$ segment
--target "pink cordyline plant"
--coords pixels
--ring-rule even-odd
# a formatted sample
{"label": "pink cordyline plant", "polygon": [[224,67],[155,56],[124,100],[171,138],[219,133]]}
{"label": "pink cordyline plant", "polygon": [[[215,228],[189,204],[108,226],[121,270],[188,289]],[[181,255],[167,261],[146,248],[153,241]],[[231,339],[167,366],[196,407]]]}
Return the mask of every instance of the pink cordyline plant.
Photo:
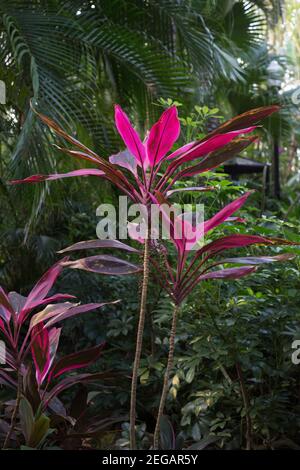
{"label": "pink cordyline plant", "polygon": [[252,192],[250,191],[231,202],[209,219],[195,227],[184,218],[185,214],[171,218],[165,209],[167,201],[159,194],[160,206],[164,221],[169,229],[170,238],[175,246],[177,254],[176,258],[171,258],[165,245],[160,245],[159,250],[162,261],[162,266],[153,259],[154,269],[158,273],[157,280],[168,293],[174,302],[174,306],[171,330],[169,340],[169,352],[154,435],[154,448],[157,449],[159,445],[159,438],[160,424],[164,409],[168,391],[170,374],[173,366],[177,319],[182,303],[198,284],[204,280],[217,279],[239,279],[256,271],[258,265],[268,263],[291,260],[296,256],[290,253],[285,253],[274,256],[255,256],[227,257],[220,259],[214,259],[231,249],[245,247],[253,245],[292,245],[296,244],[280,238],[268,238],[256,235],[235,234],[221,237],[201,246],[198,250],[191,251],[199,242],[203,242],[204,236],[222,223],[233,220],[233,214],[242,207]]}
{"label": "pink cordyline plant", "polygon": [[77,352],[55,361],[61,329],[54,326],[64,320],[116,302],[81,304],[69,301],[76,298],[70,294],[58,294],[47,296],[62,270],[62,265],[59,261],[49,269],[34,286],[27,297],[21,295],[15,292],[6,293],[4,289],[0,286],[0,332],[5,342],[5,364],[0,369],[0,383],[17,390],[17,396],[10,427],[4,442],[3,448],[7,447],[13,433],[19,408],[21,398],[24,393],[24,384],[30,369],[30,362],[28,357],[30,353],[35,367],[36,375],[35,385],[40,399],[40,413],[61,392],[76,383],[99,378],[96,374],[81,374],[66,378],[57,383],[57,379],[66,372],[86,366],[98,359],[102,348],[103,344],[86,350]]}
{"label": "pink cordyline plant", "polygon": [[[238,116],[226,122],[200,140],[188,143],[175,151],[170,152],[180,133],[180,123],[175,105],[164,111],[160,118],[152,127],[143,141],[120,106],[115,105],[115,121],[116,127],[126,146],[126,150],[110,157],[108,161],[100,156],[60,128],[54,121],[43,115],[37,113],[41,120],[46,124],[57,134],[73,145],[77,149],[69,149],[55,146],[60,150],[72,157],[87,161],[95,167],[76,170],[64,174],[36,175],[12,183],[33,183],[48,180],[54,180],[76,176],[96,176],[108,180],[117,187],[134,202],[145,204],[148,210],[152,201],[151,196],[158,192],[167,197],[173,190],[173,186],[177,181],[194,176],[217,167],[245,148],[254,141],[256,137],[244,137],[254,130],[257,123],[280,108],[276,106],[268,106],[252,110]],[[145,239],[143,255],[143,276],[140,303],[139,319],[137,333],[135,357],[133,367],[131,393],[130,418],[130,449],[136,449],[135,425],[136,413],[136,396],[138,372],[142,348],[149,277],[149,242],[147,234]],[[103,258],[98,262],[95,256],[92,262],[94,268],[98,264],[103,262]],[[118,263],[117,259],[111,259],[116,267]],[[208,188],[196,188],[200,191]],[[131,273],[136,268],[131,267]],[[138,266],[135,271],[139,271]]]}

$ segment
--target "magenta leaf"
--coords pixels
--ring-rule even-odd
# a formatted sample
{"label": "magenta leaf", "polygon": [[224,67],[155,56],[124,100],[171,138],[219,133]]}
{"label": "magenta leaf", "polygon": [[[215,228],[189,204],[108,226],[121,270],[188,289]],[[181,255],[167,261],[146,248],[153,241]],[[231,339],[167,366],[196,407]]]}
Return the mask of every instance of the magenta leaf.
{"label": "magenta leaf", "polygon": [[[58,262],[52,266],[40,279],[35,285],[29,294],[25,303],[19,315],[18,322],[22,323],[26,317],[26,315],[33,307],[38,305],[46,296],[52,287],[63,268],[62,267],[61,262]],[[69,258],[65,258],[66,261]]]}
{"label": "magenta leaf", "polygon": [[138,253],[140,251],[120,241],[116,240],[104,239],[106,240],[95,239],[97,240],[82,241],[74,244],[64,249],[59,251],[58,253],[63,253],[67,252],[80,250],[85,249],[110,248],[125,250],[131,252]]}
{"label": "magenta leaf", "polygon": [[210,219],[204,222],[204,233],[206,233],[211,230],[225,221],[245,203],[247,199],[253,192],[254,191],[249,191],[239,198],[235,200],[226,206],[222,209]]}
{"label": "magenta leaf", "polygon": [[65,312],[71,308],[76,306],[80,304],[78,304],[67,302],[63,302],[65,303],[55,304],[51,304],[45,307],[42,311],[38,313],[33,316],[30,323],[29,330],[30,330],[34,327],[40,322],[44,322],[50,318],[57,316]]}
{"label": "magenta leaf", "polygon": [[47,180],[55,180],[72,177],[81,176],[101,176],[101,177],[106,174],[105,173],[99,169],[95,169],[91,168],[92,169],[82,169],[76,170],[66,173],[61,174],[39,175],[41,174],[31,176],[21,180],[14,180],[10,182],[10,184],[31,183],[36,183],[41,182]]}
{"label": "magenta leaf", "polygon": [[105,343],[96,346],[88,349],[73,353],[58,360],[53,366],[50,372],[48,379],[49,381],[53,378],[56,378],[66,372],[80,368],[85,367],[95,362],[100,356]]}
{"label": "magenta leaf", "polygon": [[115,122],[117,129],[130,153],[136,158],[138,164],[143,167],[144,163],[146,160],[146,155],[145,148],[137,132],[133,127],[130,122],[128,117],[123,111],[119,105],[115,105]]}
{"label": "magenta leaf", "polygon": [[178,115],[176,106],[173,106],[168,109],[164,111],[159,120],[153,126],[150,131],[147,141],[147,153],[150,165],[150,166],[154,166],[160,162],[160,160],[164,158],[167,153],[172,147],[174,143],[178,138],[180,133],[180,122],[178,118]]}
{"label": "magenta leaf", "polygon": [[230,249],[240,247],[244,247],[249,246],[253,244],[260,244],[267,245],[272,244],[271,240],[261,236],[237,234],[226,236],[218,239],[206,245],[199,250],[198,249],[197,255],[200,255],[204,253],[208,253],[212,255],[219,252]]}
{"label": "magenta leaf", "polygon": [[275,112],[277,112],[280,110],[280,106],[276,105],[269,105],[271,106],[266,106],[258,108],[252,109],[251,110],[241,114],[226,122],[217,128],[209,134],[209,136],[232,131],[257,124],[263,119],[264,119]]}
{"label": "magenta leaf", "polygon": [[[199,143],[195,144],[196,145],[184,153],[179,157],[177,161],[181,163],[187,162],[201,157],[219,149],[230,143],[230,142],[241,134],[245,134],[253,131],[256,127],[248,127],[250,128],[241,129],[223,134],[217,135]],[[170,159],[170,157],[167,158]]]}
{"label": "magenta leaf", "polygon": [[0,309],[0,330],[5,331],[6,331],[5,329],[5,325],[1,317],[1,307]]}
{"label": "magenta leaf", "polygon": [[97,273],[101,274],[114,275],[124,275],[138,273],[143,269],[139,266],[124,260],[120,259],[110,255],[96,255],[93,256],[76,260],[63,262],[63,266],[68,267],[74,269],[79,269],[83,270]]}
{"label": "magenta leaf", "polygon": [[186,152],[193,147],[194,147],[197,142],[195,140],[184,145],[173,152],[168,156],[168,159],[173,159],[181,155]]}
{"label": "magenta leaf", "polygon": [[65,310],[65,311],[61,313],[54,316],[54,315],[49,319],[44,328],[48,328],[56,323],[80,314],[88,312],[102,307],[107,305],[111,305],[119,303],[119,300],[115,301],[100,303],[93,303],[75,306]]}

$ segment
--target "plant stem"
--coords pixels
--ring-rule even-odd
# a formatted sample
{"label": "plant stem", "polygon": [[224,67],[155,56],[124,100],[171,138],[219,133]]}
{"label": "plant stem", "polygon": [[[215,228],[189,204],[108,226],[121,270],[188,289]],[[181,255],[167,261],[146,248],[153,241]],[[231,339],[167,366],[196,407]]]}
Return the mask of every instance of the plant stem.
{"label": "plant stem", "polygon": [[14,430],[16,422],[18,412],[22,393],[22,377],[20,373],[19,367],[18,366],[17,375],[17,394],[15,407],[11,418],[11,423],[10,428],[7,434],[2,448],[3,450],[7,448],[9,444],[11,436]]}
{"label": "plant stem", "polygon": [[252,424],[250,414],[250,404],[248,395],[243,376],[242,370],[239,362],[236,363],[236,367],[239,383],[240,383],[241,393],[244,405],[245,410],[246,426],[246,450],[251,450],[252,446]]}
{"label": "plant stem", "polygon": [[169,341],[169,351],[167,365],[164,377],[163,387],[160,402],[154,434],[154,449],[158,449],[160,428],[160,424],[161,418],[163,414],[169,387],[169,381],[171,370],[173,366],[174,355],[175,343],[176,330],[177,318],[179,310],[179,306],[175,305],[173,313],[172,324]]}
{"label": "plant stem", "polygon": [[147,235],[144,245],[143,268],[143,276],[141,296],[139,319],[136,341],[136,347],[135,356],[132,375],[131,390],[130,417],[130,449],[135,451],[136,445],[135,425],[136,417],[136,395],[137,389],[138,373],[140,362],[142,348],[143,336],[146,312],[147,294],[148,290],[149,274],[149,240]]}

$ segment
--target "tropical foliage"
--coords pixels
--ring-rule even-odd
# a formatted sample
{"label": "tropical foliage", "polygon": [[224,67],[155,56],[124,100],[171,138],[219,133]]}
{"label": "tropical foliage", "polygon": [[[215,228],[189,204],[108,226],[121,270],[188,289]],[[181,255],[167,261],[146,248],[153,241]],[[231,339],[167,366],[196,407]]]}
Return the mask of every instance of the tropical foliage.
{"label": "tropical foliage", "polygon": [[[299,339],[298,283],[299,255],[299,115],[297,105],[297,32],[295,26],[296,2],[237,0],[124,1],[25,1],[0,2],[1,62],[0,115],[1,130],[0,157],[1,220],[0,229],[0,360],[0,440],[2,449],[248,449],[299,448],[299,406],[296,344]],[[99,202],[117,204],[120,193],[143,206],[141,214],[147,230],[141,231],[136,223],[128,222],[129,243],[116,239],[95,239]],[[263,177],[232,181],[224,172],[229,163],[245,161],[263,166]],[[205,207],[204,223],[196,223],[191,214],[199,202]],[[149,225],[153,207],[161,216],[161,229]],[[179,212],[186,203],[190,211]]]}

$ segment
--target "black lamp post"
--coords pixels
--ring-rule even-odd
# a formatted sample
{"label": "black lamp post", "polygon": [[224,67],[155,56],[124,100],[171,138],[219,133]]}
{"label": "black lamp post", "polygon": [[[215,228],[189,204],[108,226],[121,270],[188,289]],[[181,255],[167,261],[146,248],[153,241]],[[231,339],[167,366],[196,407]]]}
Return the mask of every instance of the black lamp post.
{"label": "black lamp post", "polygon": [[[280,152],[279,135],[274,134],[273,139],[272,165],[273,192],[273,196],[280,199],[280,195],[281,191],[280,186]],[[269,87],[275,91],[277,96],[281,88],[282,80],[284,71],[280,64],[276,60],[272,60],[267,68],[268,76],[268,83]]]}

